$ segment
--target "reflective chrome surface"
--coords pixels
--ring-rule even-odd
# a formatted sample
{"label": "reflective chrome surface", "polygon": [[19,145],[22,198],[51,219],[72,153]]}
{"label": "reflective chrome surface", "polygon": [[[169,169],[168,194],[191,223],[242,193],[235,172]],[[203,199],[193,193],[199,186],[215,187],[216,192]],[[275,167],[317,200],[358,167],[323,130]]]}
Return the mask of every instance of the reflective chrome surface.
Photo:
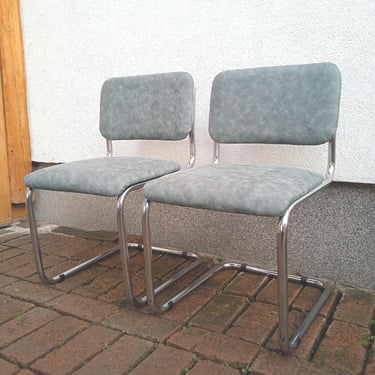
{"label": "reflective chrome surface", "polygon": [[113,145],[111,140],[106,139],[106,144],[107,152],[106,156],[108,157],[112,157],[113,155]]}
{"label": "reflective chrome surface", "polygon": [[189,155],[190,153],[189,162],[187,168],[191,168],[194,166],[196,159],[196,153],[195,132],[195,107],[196,91],[194,88],[193,97],[193,101],[192,122],[192,129],[189,133]]}
{"label": "reflective chrome surface", "polygon": [[[328,159],[326,173],[324,179],[320,185],[291,204],[283,215],[279,219],[277,226],[277,272],[271,270],[263,269],[237,263],[226,262],[215,265],[171,298],[158,305],[155,301],[155,292],[153,284],[152,263],[151,229],[150,226],[150,208],[151,202],[145,200],[142,219],[144,247],[146,287],[148,303],[152,310],[156,312],[161,312],[170,309],[173,305],[176,302],[200,285],[215,273],[224,268],[231,268],[238,269],[245,272],[251,272],[265,275],[277,278],[278,288],[278,325],[280,349],[283,353],[287,353],[292,349],[296,348],[309,327],[330,295],[332,290],[332,285],[310,278],[288,274],[287,249],[287,233],[290,214],[294,207],[313,194],[327,186],[333,179],[335,168],[335,137],[333,137],[328,144]],[[292,337],[289,340],[288,323],[289,306],[288,303],[288,281],[303,283],[305,285],[316,287],[322,290],[322,294],[311,310],[307,315]],[[220,152],[220,144],[214,141],[214,156],[213,161],[215,165],[219,162]]]}
{"label": "reflective chrome surface", "polygon": [[214,164],[218,164],[219,163],[220,153],[220,144],[218,142],[214,142],[214,150],[213,155],[214,153],[213,162]]}
{"label": "reflective chrome surface", "polygon": [[119,247],[117,246],[76,266],[71,268],[66,271],[52,277],[48,277],[45,273],[43,262],[42,254],[39,241],[37,223],[35,218],[35,214],[33,204],[33,193],[32,189],[28,188],[26,195],[26,203],[29,222],[30,231],[32,243],[34,251],[34,255],[37,271],[41,280],[46,283],[53,284],[63,281],[66,278],[78,272],[116,252],[119,251]]}

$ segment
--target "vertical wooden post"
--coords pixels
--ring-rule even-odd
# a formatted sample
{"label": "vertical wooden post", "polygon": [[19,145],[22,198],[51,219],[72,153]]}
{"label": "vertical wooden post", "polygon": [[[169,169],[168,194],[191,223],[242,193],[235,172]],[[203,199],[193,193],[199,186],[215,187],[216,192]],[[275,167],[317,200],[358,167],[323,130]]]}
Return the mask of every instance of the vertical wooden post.
{"label": "vertical wooden post", "polygon": [[[12,204],[12,217],[16,212],[16,217],[25,210],[20,209],[20,204],[25,203],[25,187],[23,183],[24,176],[31,171],[31,156],[26,99],[26,89],[24,59],[20,15],[19,0],[0,0],[0,71],[2,79],[1,83],[2,87],[1,106],[3,107],[0,119],[6,125],[0,127],[1,149],[0,155],[2,168],[1,175],[2,182],[4,182],[6,173],[8,173],[8,181],[10,204]],[[1,208],[9,204],[5,202],[8,196],[1,191]],[[6,171],[4,152],[4,147],[6,147],[6,154],[8,171]]]}
{"label": "vertical wooden post", "polygon": [[2,84],[1,73],[0,75],[0,223],[7,223],[11,221],[12,217],[12,210],[10,194],[9,178],[8,159],[7,154],[6,131],[5,123],[3,101],[2,88]]}

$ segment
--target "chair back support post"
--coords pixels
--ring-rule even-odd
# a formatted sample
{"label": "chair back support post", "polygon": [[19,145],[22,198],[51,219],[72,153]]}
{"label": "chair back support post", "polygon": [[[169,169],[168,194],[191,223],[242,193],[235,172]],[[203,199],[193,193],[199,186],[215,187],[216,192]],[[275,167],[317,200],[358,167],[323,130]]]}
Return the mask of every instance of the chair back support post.
{"label": "chair back support post", "polygon": [[334,176],[335,169],[336,153],[336,136],[333,136],[331,140],[328,143],[328,156],[327,167],[325,177],[325,179],[329,179],[327,180],[332,181]]}
{"label": "chair back support post", "polygon": [[193,102],[192,115],[192,120],[191,118],[192,123],[191,130],[188,135],[189,139],[189,160],[187,168],[191,168],[194,166],[196,159],[196,152],[195,131],[195,114],[196,94],[196,90],[194,87],[193,93],[193,97],[192,104]]}
{"label": "chair back support post", "polygon": [[192,129],[192,130],[189,134],[189,160],[187,168],[191,168],[194,166],[196,159],[196,149],[195,138],[194,129]]}
{"label": "chair back support post", "polygon": [[106,156],[108,157],[112,157],[113,155],[113,148],[112,141],[108,139],[106,139],[106,150],[107,148]]}
{"label": "chair back support post", "polygon": [[219,163],[220,153],[220,146],[219,142],[214,141],[213,150],[213,164],[217,164]]}

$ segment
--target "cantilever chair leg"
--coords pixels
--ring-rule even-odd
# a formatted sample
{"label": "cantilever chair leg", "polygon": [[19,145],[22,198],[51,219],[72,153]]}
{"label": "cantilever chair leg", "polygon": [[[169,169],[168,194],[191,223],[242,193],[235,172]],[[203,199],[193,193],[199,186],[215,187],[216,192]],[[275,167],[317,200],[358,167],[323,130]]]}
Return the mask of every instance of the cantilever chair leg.
{"label": "cantilever chair leg", "polygon": [[[139,244],[127,242],[127,234],[125,224],[124,208],[127,196],[131,192],[142,188],[144,184],[142,183],[129,188],[117,198],[117,223],[119,239],[119,244],[110,249],[71,268],[52,277],[48,277],[45,271],[38,233],[38,229],[35,214],[33,199],[33,189],[27,188],[26,201],[31,237],[37,271],[41,280],[46,283],[51,284],[62,282],[68,277],[85,269],[94,264],[119,251],[121,255],[127,299],[133,305],[143,304],[147,302],[147,296],[136,298],[134,295],[132,283],[130,275],[129,258],[129,248],[135,248],[142,250],[143,246]],[[184,268],[176,275],[166,281],[155,289],[155,294],[159,293],[192,269],[199,265],[201,261],[196,254],[182,251],[157,247],[154,247],[153,250],[163,253],[181,256],[187,259],[195,259],[193,262]]]}
{"label": "cantilever chair leg", "polygon": [[284,215],[280,217],[277,227],[277,260],[278,302],[278,314],[279,320],[278,324],[280,347],[285,354],[291,349],[296,349],[303,336],[311,324],[330,295],[333,287],[327,283],[323,284],[321,281],[301,276],[297,276],[298,282],[304,285],[314,286],[323,290],[321,295],[296,331],[293,336],[289,339],[288,328],[288,315],[289,311],[288,302],[288,280],[295,281],[295,277],[288,276],[287,251],[287,230],[291,211],[295,205],[291,205]]}
{"label": "cantilever chair leg", "polygon": [[[145,274],[146,280],[146,287],[148,299],[148,304],[155,313],[169,310],[175,303],[199,286],[217,272],[223,269],[235,269],[239,271],[264,275],[270,278],[276,278],[278,283],[278,301],[279,331],[280,349],[284,354],[297,347],[302,337],[309,327],[330,295],[332,290],[332,285],[315,279],[297,275],[289,275],[287,267],[287,228],[290,211],[280,218],[277,228],[278,252],[278,263],[277,272],[244,264],[232,262],[224,262],[216,264],[209,269],[190,284],[181,290],[174,296],[158,305],[155,300],[156,295],[153,283],[152,266],[152,256],[150,218],[150,202],[145,199],[142,220],[144,239]],[[296,282],[306,286],[311,286],[323,290],[321,295],[294,334],[289,340],[288,331],[288,314],[289,310],[288,301],[288,281]]]}
{"label": "cantilever chair leg", "polygon": [[[99,130],[107,144],[107,157],[102,157],[73,161],[35,171],[25,176],[24,182],[27,187],[27,206],[37,271],[42,281],[48,283],[56,283],[119,250],[121,254],[128,301],[134,304],[147,302],[147,297],[135,298],[131,282],[129,262],[129,247],[143,248],[141,246],[128,243],[126,234],[124,204],[129,192],[143,187],[144,183],[178,171],[181,167],[176,161],[170,160],[128,156],[113,157],[112,141],[132,141],[133,140],[177,142],[189,138],[189,159],[188,168],[193,167],[195,160],[195,143],[194,132],[195,110],[195,92],[193,78],[187,72],[172,72],[124,77],[111,77],[103,83],[100,94],[100,107]],[[117,226],[120,244],[106,252],[64,272],[52,277],[47,276],[44,268],[32,198],[33,190],[42,190],[77,193],[104,197],[117,198]],[[170,249],[154,248],[158,251],[172,253],[194,259],[195,266],[200,263],[195,254],[190,254]],[[164,282],[154,293],[158,293],[176,279],[175,277]],[[189,265],[186,270],[179,273],[180,277],[193,266]]]}
{"label": "cantilever chair leg", "polygon": [[[131,191],[142,188],[144,184],[134,186],[128,189],[117,198],[117,218],[119,238],[120,250],[124,275],[127,301],[131,304],[136,305],[141,305],[147,303],[147,294],[138,298],[135,296],[132,284],[129,263],[129,248],[135,248],[143,251],[143,245],[135,243],[128,243],[127,239],[125,223],[124,208],[125,201],[127,196]],[[187,259],[194,259],[194,261],[157,287],[152,293],[158,294],[187,273],[199,265],[201,261],[196,254],[177,250],[158,247],[153,247],[153,250],[161,253],[181,256]]]}
{"label": "cantilever chair leg", "polygon": [[134,295],[132,283],[130,275],[129,258],[128,246],[125,222],[124,207],[126,198],[129,192],[143,187],[144,183],[133,187],[129,188],[117,198],[117,222],[119,241],[122,264],[126,291],[126,295],[128,302],[134,305],[138,302],[137,301]]}
{"label": "cantilever chair leg", "polygon": [[287,227],[289,215],[284,215],[279,220],[277,227],[277,263],[278,275],[277,279],[278,289],[278,324],[280,347],[283,352],[287,352],[289,348],[288,339],[288,314],[289,310],[288,305],[288,275],[287,252]]}
{"label": "cantilever chair leg", "polygon": [[48,277],[45,272],[41,251],[39,240],[37,223],[35,217],[34,207],[33,200],[33,190],[28,187],[26,195],[26,203],[28,215],[31,237],[34,253],[35,260],[37,271],[41,280],[46,283],[53,284],[64,281],[68,277],[111,255],[119,251],[119,246],[116,246],[109,250],[82,263],[66,271],[52,277]]}

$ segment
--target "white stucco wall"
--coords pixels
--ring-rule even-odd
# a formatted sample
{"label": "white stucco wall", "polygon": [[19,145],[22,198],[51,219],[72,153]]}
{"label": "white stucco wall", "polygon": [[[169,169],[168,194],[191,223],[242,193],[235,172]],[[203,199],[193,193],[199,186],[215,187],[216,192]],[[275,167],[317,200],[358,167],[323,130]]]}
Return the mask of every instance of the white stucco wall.
{"label": "white stucco wall", "polygon": [[[105,144],[98,131],[99,94],[102,82],[108,77],[183,70],[191,73],[195,80],[197,90],[196,127],[197,131],[198,165],[212,161],[212,146],[207,130],[210,85],[214,76],[224,69],[330,61],[339,65],[343,78],[342,104],[337,139],[337,181],[367,182],[375,184],[375,104],[375,2],[371,0],[314,0],[310,1],[296,0],[176,0],[21,0],[21,6],[27,81],[28,104],[33,160],[47,162],[66,161],[103,155]],[[238,152],[231,147],[225,151],[223,158],[241,162],[255,160],[266,162],[288,161],[292,164],[319,169],[326,161],[320,157],[320,149],[311,155],[291,147],[273,147],[271,152],[264,152],[263,146],[241,146]],[[138,155],[148,155],[157,148],[160,156],[170,157],[176,155],[177,149],[153,144],[144,151],[138,141],[118,151]]]}

